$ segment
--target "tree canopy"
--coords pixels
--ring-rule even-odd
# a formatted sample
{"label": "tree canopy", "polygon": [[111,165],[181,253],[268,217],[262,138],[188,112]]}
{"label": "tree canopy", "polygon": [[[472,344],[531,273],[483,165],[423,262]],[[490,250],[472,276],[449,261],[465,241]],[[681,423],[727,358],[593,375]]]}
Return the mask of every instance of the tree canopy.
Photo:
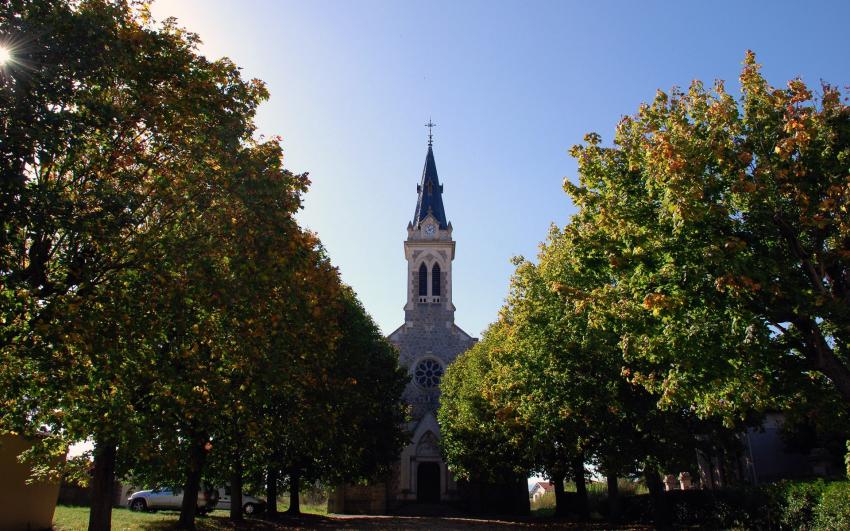
{"label": "tree canopy", "polygon": [[391,346],[384,340],[350,288],[344,286],[316,236],[299,227],[294,218],[310,181],[285,169],[279,138],[257,138],[253,115],[269,94],[260,80],[244,80],[237,66],[228,60],[209,61],[197,52],[198,38],[170,21],[153,23],[144,4],[119,0],[14,0],[0,7],[0,22],[15,56],[0,75],[1,196],[0,267],[0,429],[25,434],[47,431],[37,451],[63,453],[70,442],[94,441],[92,529],[108,529],[115,474],[151,484],[183,485],[182,526],[193,527],[196,496],[205,479],[220,485],[229,480],[238,495],[243,478],[270,470],[332,481],[367,477],[388,467],[403,444],[401,391],[406,380]]}
{"label": "tree canopy", "polygon": [[[752,53],[747,53],[741,78],[742,97],[737,102],[718,80],[710,91],[696,80],[687,91],[658,92],[654,100],[620,121],[610,147],[594,132],[570,151],[580,167],[577,181],[564,180],[564,188],[578,209],[567,226],[551,230],[535,262],[518,257],[507,303],[483,340],[447,370],[440,413],[450,467],[464,476],[479,468],[516,466],[553,477],[557,494],[566,476],[582,482],[586,461],[610,476],[643,472],[651,491],[660,491],[659,471],[692,469],[696,447],[710,453],[735,447],[734,431],[756,422],[768,410],[787,411],[790,425],[817,426],[830,439],[846,438],[850,375],[848,300],[850,164],[850,110],[837,89],[824,83],[817,95],[797,78],[780,90],[767,84]],[[835,423],[823,422],[823,406]]]}
{"label": "tree canopy", "polygon": [[661,394],[663,402],[693,404],[704,414],[739,415],[738,407],[766,406],[790,382],[799,382],[801,377],[818,379],[850,400],[848,361],[848,222],[848,163],[850,159],[850,113],[837,89],[823,83],[819,97],[797,78],[784,89],[772,88],[761,75],[753,54],[748,52],[741,77],[742,98],[738,103],[718,81],[710,92],[698,81],[686,92],[658,93],[654,101],[620,122],[612,147],[602,147],[599,135],[587,135],[587,144],[572,149],[579,162],[580,182],[564,184],[580,211],[577,216],[590,230],[586,236],[598,258],[610,262],[615,280],[607,309],[597,305],[597,313],[628,324],[621,342],[628,358],[648,362],[656,368],[633,372],[629,378]]}

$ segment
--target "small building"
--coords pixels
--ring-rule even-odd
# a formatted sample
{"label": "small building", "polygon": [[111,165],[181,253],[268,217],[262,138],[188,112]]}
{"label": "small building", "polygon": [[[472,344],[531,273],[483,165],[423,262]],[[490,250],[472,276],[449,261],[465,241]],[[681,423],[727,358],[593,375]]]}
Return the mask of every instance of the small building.
{"label": "small building", "polygon": [[550,492],[554,492],[554,485],[550,482],[537,481],[531,488],[529,492],[529,496],[531,503],[535,503],[539,501],[546,493]]}
{"label": "small building", "polygon": [[20,455],[31,448],[36,441],[13,433],[0,434],[0,476],[3,482],[0,488],[0,529],[51,529],[60,486],[58,481],[37,481],[28,483],[33,471],[31,466],[18,460]]}

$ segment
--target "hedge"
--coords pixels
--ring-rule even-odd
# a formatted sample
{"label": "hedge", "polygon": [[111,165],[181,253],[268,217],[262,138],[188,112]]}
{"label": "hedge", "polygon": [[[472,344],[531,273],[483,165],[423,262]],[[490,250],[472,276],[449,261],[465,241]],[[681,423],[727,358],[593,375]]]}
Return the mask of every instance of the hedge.
{"label": "hedge", "polygon": [[[705,490],[674,491],[665,493],[664,500],[670,523],[674,526],[698,526],[707,528],[768,530],[837,531],[850,530],[850,481],[786,481],[757,487],[735,488],[714,491]],[[651,522],[654,516],[649,495],[623,497],[621,520],[635,522]]]}

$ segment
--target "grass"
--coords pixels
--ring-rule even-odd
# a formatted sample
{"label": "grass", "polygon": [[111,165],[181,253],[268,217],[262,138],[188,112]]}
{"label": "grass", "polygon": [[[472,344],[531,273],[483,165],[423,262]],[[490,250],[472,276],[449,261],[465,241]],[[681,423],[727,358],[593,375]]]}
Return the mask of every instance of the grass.
{"label": "grass", "polygon": [[[555,496],[554,492],[547,492],[541,498],[536,501],[531,503],[531,508],[532,516],[539,518],[546,518],[554,515],[555,509]],[[588,502],[591,513],[599,508],[603,500],[607,498],[607,483],[603,481],[599,482],[587,482]],[[643,483],[631,481],[627,479],[621,478],[618,481],[619,493],[622,497],[649,493],[647,489]],[[565,485],[565,493],[571,493],[577,492],[574,482],[567,482]]]}
{"label": "grass", "polygon": [[[178,513],[169,511],[152,513],[132,512],[125,508],[115,508],[112,512],[112,529],[116,531],[130,531],[166,528],[177,521]],[[60,506],[56,507],[54,515],[54,530],[59,531],[84,531],[88,529],[89,507]]]}
{"label": "grass", "polygon": [[[114,508],[112,512],[112,531],[130,531],[163,530],[172,529],[180,517],[177,511],[138,512],[130,511],[125,508]],[[84,531],[88,529],[89,507],[65,506],[59,505],[54,514],[54,530],[59,531]],[[215,510],[208,516],[195,518],[198,530],[209,531],[228,530],[234,528],[228,519],[230,511],[222,510]],[[327,506],[301,503],[301,513],[327,515]],[[278,504],[278,510],[282,512],[288,508],[288,504]],[[267,524],[256,522],[259,529],[270,528]]]}
{"label": "grass", "polygon": [[[327,515],[327,502],[319,504],[308,504],[301,501],[300,506],[301,512],[306,514]],[[288,503],[282,503],[278,502],[278,512],[285,512],[288,508]]]}

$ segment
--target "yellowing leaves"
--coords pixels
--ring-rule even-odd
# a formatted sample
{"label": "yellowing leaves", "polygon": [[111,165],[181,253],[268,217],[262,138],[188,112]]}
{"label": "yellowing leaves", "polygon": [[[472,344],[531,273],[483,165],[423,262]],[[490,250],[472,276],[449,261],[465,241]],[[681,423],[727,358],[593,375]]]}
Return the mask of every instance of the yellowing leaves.
{"label": "yellowing leaves", "polygon": [[642,305],[644,308],[651,311],[653,315],[658,316],[663,311],[674,306],[674,301],[667,295],[660,293],[651,293],[644,298]]}
{"label": "yellowing leaves", "polygon": [[745,275],[726,274],[717,278],[715,282],[715,286],[718,291],[725,291],[737,295],[742,295],[748,293],[753,293],[761,290],[761,284],[757,282]]}
{"label": "yellowing leaves", "polygon": [[791,103],[799,103],[810,100],[812,98],[812,94],[803,81],[800,78],[789,81],[788,86],[791,97]]}

